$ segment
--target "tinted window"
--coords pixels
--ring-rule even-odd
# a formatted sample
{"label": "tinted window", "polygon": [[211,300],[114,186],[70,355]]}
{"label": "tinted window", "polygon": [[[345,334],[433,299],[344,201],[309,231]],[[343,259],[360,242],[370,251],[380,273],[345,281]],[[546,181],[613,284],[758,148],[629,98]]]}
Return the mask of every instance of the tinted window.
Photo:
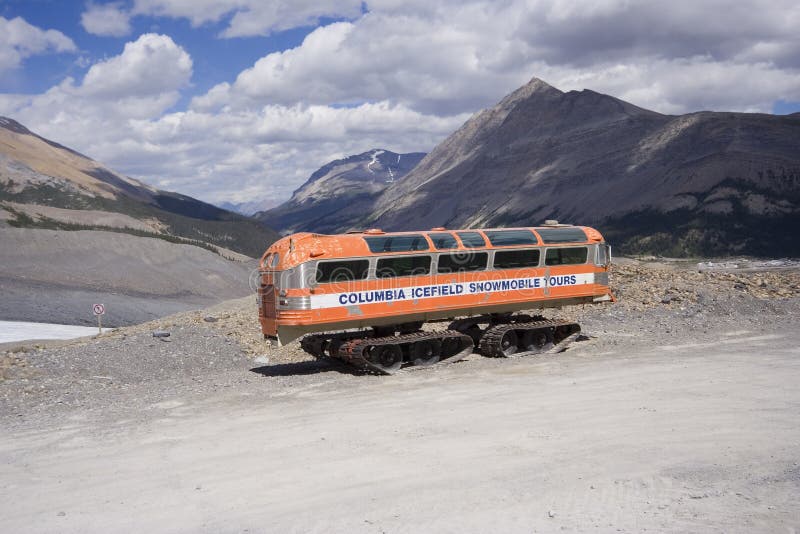
{"label": "tinted window", "polygon": [[561,265],[582,264],[586,263],[588,251],[586,247],[577,247],[573,248],[549,248],[546,252],[545,265]]}
{"label": "tinted window", "polygon": [[451,254],[444,254],[439,256],[437,269],[439,273],[467,272],[470,271],[483,270],[486,268],[488,260],[488,253],[484,252],[466,252]]}
{"label": "tinted window", "polygon": [[341,282],[366,279],[368,273],[369,261],[365,260],[335,261],[318,263],[316,273],[316,280],[318,283]]}
{"label": "tinted window", "polygon": [[364,237],[371,252],[375,253],[386,252],[404,252],[420,250],[429,250],[429,245],[423,235],[419,234],[413,235],[401,235],[373,237]]}
{"label": "tinted window", "polygon": [[476,248],[485,247],[486,245],[485,241],[482,235],[477,232],[458,232],[459,237],[466,248]]}
{"label": "tinted window", "polygon": [[455,238],[452,234],[448,233],[431,233],[427,235],[432,241],[435,248],[440,250],[445,249],[454,249],[459,247]]}
{"label": "tinted window", "polygon": [[376,274],[378,278],[382,278],[428,274],[430,271],[431,256],[397,256],[399,257],[382,258],[378,260]]}
{"label": "tinted window", "polygon": [[558,243],[583,242],[587,240],[585,233],[579,228],[569,227],[571,228],[537,228],[537,231],[545,244]]}
{"label": "tinted window", "polygon": [[539,244],[535,235],[530,230],[502,230],[500,231],[484,231],[484,232],[493,246],[533,245]]}
{"label": "tinted window", "polygon": [[495,251],[494,269],[509,269],[538,266],[540,257],[540,250],[535,249],[531,250]]}

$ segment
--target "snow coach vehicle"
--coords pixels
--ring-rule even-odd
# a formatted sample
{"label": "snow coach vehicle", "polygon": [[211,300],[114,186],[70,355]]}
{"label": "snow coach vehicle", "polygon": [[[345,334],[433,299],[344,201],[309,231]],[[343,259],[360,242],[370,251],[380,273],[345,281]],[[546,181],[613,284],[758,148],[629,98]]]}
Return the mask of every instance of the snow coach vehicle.
{"label": "snow coach vehicle", "polygon": [[[284,344],[302,337],[301,347],[315,357],[340,359],[368,371],[391,374],[408,365],[428,365],[459,360],[475,350],[486,356],[503,357],[558,351],[579,334],[580,326],[573,322],[514,312],[614,301],[609,285],[610,248],[598,230],[548,221],[540,227],[449,230],[442,228],[413,232],[386,232],[376,229],[337,235],[298,233],[281,238],[266,250],[259,265],[258,314],[264,337]],[[421,330],[424,323],[451,321],[447,330]]]}

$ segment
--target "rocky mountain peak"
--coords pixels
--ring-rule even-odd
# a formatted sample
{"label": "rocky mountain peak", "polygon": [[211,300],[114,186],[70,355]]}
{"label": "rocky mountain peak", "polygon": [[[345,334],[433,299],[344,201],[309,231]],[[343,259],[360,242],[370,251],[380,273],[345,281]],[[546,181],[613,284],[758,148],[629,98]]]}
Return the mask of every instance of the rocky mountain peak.
{"label": "rocky mountain peak", "polygon": [[[722,112],[704,112],[678,116],[660,114],[590,89],[563,92],[535,78],[491,107],[478,113],[436,147],[402,182],[391,185],[376,199],[373,214],[352,221],[350,228],[377,227],[391,230],[437,227],[525,226],[538,224],[548,218],[599,226],[622,250],[664,254],[709,254],[796,255],[800,249],[787,230],[800,224],[800,113],[784,116]],[[767,225],[776,230],[765,237],[758,225]]]}

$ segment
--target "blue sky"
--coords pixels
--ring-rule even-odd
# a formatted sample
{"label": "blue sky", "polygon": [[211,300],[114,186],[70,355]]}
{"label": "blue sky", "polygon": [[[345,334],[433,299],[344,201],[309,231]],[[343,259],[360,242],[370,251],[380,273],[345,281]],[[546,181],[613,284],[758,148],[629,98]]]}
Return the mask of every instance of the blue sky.
{"label": "blue sky", "polygon": [[699,1],[573,0],[132,0],[107,1],[3,0],[0,4],[0,115],[10,116],[40,134],[83,152],[119,171],[162,188],[183,192],[213,202],[287,198],[314,170],[332,159],[381,147],[399,152],[428,151],[477,111],[491,105],[535,76],[563,90],[588,88],[613,95],[643,107],[673,114],[709,109],[774,113],[800,112],[800,5],[794,0]]}
{"label": "blue sky", "polygon": [[[323,17],[315,24],[267,34],[231,39],[217,38],[228,24],[231,15],[193,27],[188,19],[139,15],[130,17],[131,32],[123,36],[95,35],[81,27],[81,15],[86,12],[88,3],[59,0],[3,0],[0,14],[6,18],[21,17],[31,24],[42,28],[58,30],[71,38],[79,50],[78,54],[52,54],[32,56],[22,69],[15,69],[11,76],[0,77],[0,91],[34,93],[45,91],[68,76],[79,77],[86,73],[90,64],[119,53],[130,37],[147,33],[159,33],[168,35],[192,56],[194,63],[194,76],[190,94],[202,94],[217,83],[235,78],[237,74],[265,55],[299,46],[303,40],[316,26],[328,24],[337,20]],[[113,5],[126,5],[118,2],[104,2]]]}

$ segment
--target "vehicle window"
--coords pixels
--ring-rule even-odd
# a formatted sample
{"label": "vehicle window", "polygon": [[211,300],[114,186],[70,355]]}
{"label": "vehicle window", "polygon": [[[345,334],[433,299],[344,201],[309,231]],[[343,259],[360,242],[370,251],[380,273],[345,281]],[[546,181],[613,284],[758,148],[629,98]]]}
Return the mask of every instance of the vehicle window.
{"label": "vehicle window", "polygon": [[493,246],[535,245],[538,244],[538,240],[531,230],[506,230],[490,231],[486,230],[484,232]]}
{"label": "vehicle window", "polygon": [[377,236],[364,237],[371,252],[375,253],[386,252],[403,252],[423,250],[428,250],[429,246],[427,241],[423,235],[419,234],[411,234],[409,235]]}
{"label": "vehicle window", "polygon": [[596,258],[595,263],[602,266],[606,265],[607,261],[606,249],[605,245],[597,245],[596,252]]}
{"label": "vehicle window", "polygon": [[369,265],[369,260],[365,259],[361,260],[333,261],[318,263],[316,273],[316,282],[320,283],[343,282],[357,280],[362,280],[367,277]]}
{"label": "vehicle window", "polygon": [[280,254],[275,252],[272,258],[270,266],[273,268],[274,268],[278,265],[280,256]]}
{"label": "vehicle window", "polygon": [[547,265],[565,265],[582,264],[586,263],[588,252],[587,247],[574,247],[570,248],[548,248],[546,252],[545,263]]}
{"label": "vehicle window", "polygon": [[430,271],[431,256],[398,256],[378,259],[377,264],[376,277],[381,278],[420,275],[428,274]]}
{"label": "vehicle window", "polygon": [[454,236],[450,233],[429,233],[428,235],[431,239],[435,248],[440,250],[447,249],[453,249],[458,248],[457,242]]}
{"label": "vehicle window", "polygon": [[481,234],[477,232],[459,232],[457,233],[463,244],[467,248],[480,248],[486,246],[485,240]]}
{"label": "vehicle window", "polygon": [[536,230],[545,244],[578,242],[585,242],[587,239],[583,229],[571,227],[569,228],[537,228]]}
{"label": "vehicle window", "polygon": [[477,252],[463,251],[465,252],[450,254],[443,254],[438,257],[438,273],[443,273],[466,272],[486,269],[488,261],[488,253],[484,252]]}
{"label": "vehicle window", "polygon": [[527,249],[529,250],[496,251],[494,258],[494,269],[509,269],[529,267],[534,267],[539,265],[540,255],[540,250],[536,249]]}

